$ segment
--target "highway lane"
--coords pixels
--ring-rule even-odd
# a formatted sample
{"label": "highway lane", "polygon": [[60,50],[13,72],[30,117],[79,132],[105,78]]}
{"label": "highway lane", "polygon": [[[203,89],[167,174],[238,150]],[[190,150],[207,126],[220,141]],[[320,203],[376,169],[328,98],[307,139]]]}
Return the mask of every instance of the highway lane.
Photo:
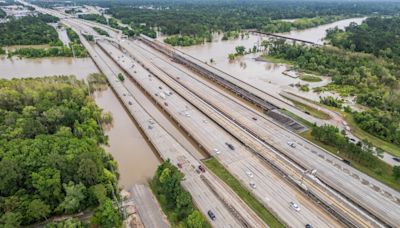
{"label": "highway lane", "polygon": [[[393,224],[396,224],[396,213],[399,213],[399,208],[395,198],[398,193],[390,188],[346,165],[335,157],[331,156],[319,148],[307,142],[302,143],[304,140],[296,135],[272,123],[269,118],[250,111],[246,108],[237,104],[220,94],[219,95],[209,87],[195,79],[195,76],[188,77],[188,72],[181,70],[179,64],[172,63],[158,52],[152,51],[151,53],[142,51],[143,55],[147,55],[148,59],[165,72],[180,77],[179,81],[192,89],[190,91],[197,91],[196,94],[212,102],[221,106],[226,106],[225,109],[235,119],[244,125],[249,127],[259,135],[280,150],[288,151],[289,157],[294,158],[310,170],[317,169],[317,176],[326,178],[326,182],[337,189],[346,189],[350,191],[345,193],[366,208],[384,216],[388,221],[392,220]],[[298,145],[295,149],[287,145],[288,141],[298,142]],[[377,192],[371,188],[377,186],[387,193]],[[146,48],[147,51],[151,51],[148,46],[141,45],[141,47]],[[354,178],[354,175],[360,176],[359,180]],[[257,121],[252,120],[252,117],[257,117]],[[135,51],[141,51],[138,47]],[[314,154],[310,151],[318,151]],[[308,163],[301,162],[303,160],[307,161]],[[371,183],[369,186],[365,181]],[[307,155],[307,159],[303,158]],[[324,156],[323,160],[320,156]]]}
{"label": "highway lane", "polygon": [[[203,142],[204,147],[218,158],[228,169],[232,173],[250,190],[269,208],[274,211],[291,226],[303,226],[309,223],[317,225],[321,227],[330,226],[341,226],[329,216],[305,197],[269,169],[258,159],[235,139],[219,127],[214,124],[210,119],[184,100],[176,95],[175,90],[173,95],[167,96],[163,99],[159,92],[174,91],[152,75],[149,78],[149,73],[121,52],[118,55],[118,49],[111,45],[101,41],[100,45],[107,49],[110,54],[125,68],[136,81],[140,81],[142,87],[158,101],[163,106],[165,101],[169,105],[165,107],[169,114],[174,116],[179,119],[181,125],[189,130],[193,137],[197,137],[197,140]],[[249,176],[245,173],[250,169],[261,170],[253,175],[259,183],[255,190],[249,186]],[[289,207],[290,201],[302,202],[302,208],[301,212],[297,212]],[[235,146],[235,150],[230,150],[224,143],[229,142]],[[209,116],[214,115],[218,116],[220,115],[210,110]],[[135,64],[135,70],[129,68],[133,64]],[[220,154],[214,153],[214,149],[218,149]]]}
{"label": "highway lane", "polygon": [[[183,159],[187,161],[184,166],[197,167],[200,163],[187,151],[152,118],[135,99],[130,93],[122,83],[117,78],[117,72],[119,72],[117,66],[112,67],[112,61],[105,59],[106,56],[100,52],[100,49],[92,48],[85,42],[83,42],[93,57],[94,60],[101,70],[107,77],[114,90],[137,122],[160,154],[165,160],[170,159],[174,165]],[[217,220],[213,221],[208,218],[211,224],[217,227],[242,227],[241,223],[236,219],[214,193],[204,183],[199,174],[193,169],[181,169],[185,175],[185,179],[182,184],[191,194],[196,204],[203,214],[207,215],[208,210],[213,210],[218,218]],[[233,195],[230,199],[234,205],[240,205],[240,201],[236,201]],[[149,128],[150,124],[153,127]]]}

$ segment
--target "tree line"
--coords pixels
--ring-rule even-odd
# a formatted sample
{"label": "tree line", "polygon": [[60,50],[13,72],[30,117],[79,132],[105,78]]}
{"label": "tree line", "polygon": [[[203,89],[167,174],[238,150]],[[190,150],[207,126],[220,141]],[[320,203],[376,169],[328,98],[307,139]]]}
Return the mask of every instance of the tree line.
{"label": "tree line", "polygon": [[173,227],[201,228],[210,227],[203,215],[196,209],[192,201],[191,195],[180,185],[184,175],[168,160],[159,166],[155,174],[150,183],[152,190],[159,202],[164,212],[167,216]]}
{"label": "tree line", "polygon": [[348,160],[367,168],[380,177],[379,179],[382,180],[388,181],[389,184],[397,189],[400,189],[400,166],[392,167],[381,160],[374,154],[378,153],[378,155],[383,152],[378,149],[375,153],[369,142],[362,142],[354,143],[349,140],[344,134],[344,132],[340,132],[336,127],[329,125],[325,125],[323,126],[313,126],[311,134],[315,139],[327,145],[337,148],[337,153],[342,157]]}
{"label": "tree line", "polygon": [[53,23],[58,21],[58,18],[48,15],[44,14],[40,14],[37,16],[27,16],[22,18],[18,20],[12,18],[9,22],[4,23],[0,23],[0,46],[21,45],[27,45],[48,44],[55,43],[59,40],[57,32],[53,27],[46,23]]}
{"label": "tree line", "polygon": [[93,225],[105,227],[118,227],[121,223],[121,216],[114,202],[118,197],[117,178],[118,180],[117,165],[110,154],[106,153],[102,146],[107,143],[107,138],[102,131],[103,115],[101,110],[88,95],[87,85],[72,76],[59,76],[33,79],[0,80],[0,226],[9,227],[16,227],[27,225],[46,220],[55,215],[65,215],[80,212],[89,208],[94,208],[94,214],[91,220]]}
{"label": "tree line", "polygon": [[329,47],[320,48],[301,45],[295,45],[289,44],[282,40],[267,43],[267,54],[275,57],[291,61],[300,69],[316,72],[320,74],[332,77],[333,84],[340,86],[347,86],[352,88],[353,93],[349,95],[357,95],[356,102],[367,107],[364,112],[354,113],[355,119],[358,125],[364,130],[382,139],[395,144],[400,145],[400,133],[399,129],[400,123],[400,93],[398,90],[400,74],[400,66],[389,59],[378,58],[371,55],[349,52],[340,49]]}
{"label": "tree line", "polygon": [[344,30],[336,28],[328,30],[326,39],[333,45],[339,47],[359,52],[371,53],[379,57],[384,57],[392,59],[400,63],[400,16],[395,16],[393,17],[372,17],[368,18],[360,25],[353,23],[348,26]]}
{"label": "tree line", "polygon": [[[99,1],[91,4],[96,4],[110,8],[108,12],[116,18],[120,19],[123,23],[132,25],[132,27],[143,25],[168,35],[175,35],[182,36],[182,38],[174,38],[166,41],[176,45],[193,43],[194,44],[207,40],[211,33],[218,31],[238,31],[244,29],[255,29],[266,32],[286,32],[295,29],[303,29],[332,22],[346,17],[370,14],[375,12],[392,15],[396,13],[395,9],[399,9],[400,4],[396,3],[382,2],[382,5],[375,2],[357,2],[357,4],[348,2],[311,2],[303,1],[299,2],[287,1],[248,1],[244,2],[234,1],[197,1],[185,2],[181,1],[167,2],[162,0],[147,2],[141,1],[129,2],[119,1],[108,4],[103,1]],[[294,22],[282,21],[279,19],[294,19],[299,19]]]}

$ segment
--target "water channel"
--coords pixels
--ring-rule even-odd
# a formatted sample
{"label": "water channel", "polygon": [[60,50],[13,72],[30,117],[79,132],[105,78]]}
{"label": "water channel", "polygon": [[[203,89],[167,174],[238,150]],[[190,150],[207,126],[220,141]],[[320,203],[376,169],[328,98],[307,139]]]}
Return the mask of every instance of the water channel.
{"label": "water channel", "polygon": [[[120,186],[128,188],[135,183],[142,183],[152,176],[160,161],[142,135],[133,121],[126,112],[110,88],[94,94],[95,101],[104,111],[113,113],[113,126],[105,131],[109,138],[109,145],[104,148],[111,153],[119,164],[120,180]],[[241,45],[250,48],[261,43],[262,37],[250,35],[241,39],[221,41],[221,36],[217,36],[214,42],[190,47],[182,47],[181,50],[204,61],[210,62],[211,57],[214,61],[214,66],[264,90],[278,94],[282,89],[293,90],[289,85],[301,81],[282,74],[288,67],[284,65],[254,60],[259,54],[252,54],[244,56],[233,61],[229,61],[227,57],[229,53],[233,53],[236,46]],[[31,59],[7,58],[3,56],[0,60],[0,78],[9,79],[13,78],[50,76],[55,75],[75,75],[80,79],[84,79],[91,73],[99,71],[91,59],[87,58],[53,58]],[[349,19],[305,30],[292,32],[288,35],[312,41],[323,40],[325,30],[336,26],[343,27],[352,22],[360,23],[363,19]],[[328,83],[328,79],[324,78],[320,84]],[[187,149],[194,150],[191,145],[186,144]]]}
{"label": "water channel", "polygon": [[[273,63],[265,61],[260,61],[256,58],[261,55],[260,53],[250,54],[239,57],[232,61],[228,60],[228,55],[235,52],[235,46],[244,46],[247,50],[255,46],[259,47],[263,39],[268,39],[257,35],[247,35],[241,38],[225,41],[221,41],[222,34],[214,37],[213,42],[200,45],[185,47],[178,47],[178,49],[230,74],[235,77],[244,81],[274,96],[279,96],[280,91],[288,91],[313,100],[319,100],[319,96],[335,95],[328,92],[320,94],[312,92],[303,92],[291,85],[298,83],[303,84],[309,84],[310,89],[311,88],[325,85],[330,82],[330,78],[326,77],[321,77],[322,81],[314,83],[305,82],[298,78],[293,78],[282,73],[288,69],[288,66],[284,64]],[[281,34],[286,36],[293,37],[309,41],[321,43],[326,34],[327,29],[336,27],[343,28],[353,22],[360,24],[366,18],[352,18],[343,20],[309,29],[293,31],[289,33]],[[157,39],[162,41],[162,38]],[[211,59],[213,60],[211,64]]]}
{"label": "water channel", "polygon": [[[120,176],[119,183],[121,187],[128,188],[137,183],[145,183],[154,173],[160,162],[150,146],[143,137],[133,121],[126,112],[110,88],[101,92],[96,92],[94,96],[96,103],[100,107],[106,112],[111,112],[113,119],[113,125],[105,130],[105,134],[109,136],[109,145],[104,148],[111,153],[118,163]],[[93,61],[89,58],[53,58],[25,59],[14,58],[10,59],[3,56],[0,59],[0,78],[10,79],[15,78],[40,77],[58,75],[74,75],[79,79],[85,79],[89,74],[99,72]]]}

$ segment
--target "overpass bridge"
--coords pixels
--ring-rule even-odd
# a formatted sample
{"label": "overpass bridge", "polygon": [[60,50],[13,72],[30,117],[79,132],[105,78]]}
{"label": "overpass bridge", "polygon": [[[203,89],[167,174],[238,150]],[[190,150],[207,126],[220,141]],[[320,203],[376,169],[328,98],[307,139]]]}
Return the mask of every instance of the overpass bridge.
{"label": "overpass bridge", "polygon": [[323,46],[320,44],[305,40],[294,38],[281,35],[267,32],[263,32],[255,30],[244,30],[251,34],[264,36],[265,37],[269,37],[274,38],[287,40],[291,41],[295,43],[300,43],[313,46]]}

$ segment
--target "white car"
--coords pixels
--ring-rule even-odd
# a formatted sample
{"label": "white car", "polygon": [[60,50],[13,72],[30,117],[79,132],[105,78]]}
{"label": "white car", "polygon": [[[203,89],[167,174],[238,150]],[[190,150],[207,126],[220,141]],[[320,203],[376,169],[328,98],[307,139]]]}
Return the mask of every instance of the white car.
{"label": "white car", "polygon": [[295,203],[293,202],[294,201],[290,202],[290,207],[296,211],[299,212],[300,210],[299,206]]}
{"label": "white car", "polygon": [[249,183],[251,188],[256,189],[256,184],[252,182]]}
{"label": "white car", "polygon": [[246,171],[246,173],[251,179],[253,177],[253,173],[250,171]]}
{"label": "white car", "polygon": [[215,154],[220,154],[221,153],[219,149],[215,148],[214,147],[213,152],[217,153]]}

